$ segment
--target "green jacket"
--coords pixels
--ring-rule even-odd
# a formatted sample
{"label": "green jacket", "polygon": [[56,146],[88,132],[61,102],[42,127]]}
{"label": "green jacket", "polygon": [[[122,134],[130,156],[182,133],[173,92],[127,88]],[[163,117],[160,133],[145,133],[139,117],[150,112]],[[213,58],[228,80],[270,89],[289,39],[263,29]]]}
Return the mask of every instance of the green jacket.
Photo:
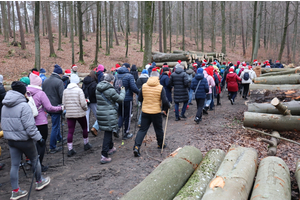
{"label": "green jacket", "polygon": [[[113,86],[109,83],[105,81],[102,81],[97,84],[96,90],[97,108],[97,118],[98,124],[100,129],[104,131],[110,131],[117,130],[118,126],[118,113],[116,109],[115,108],[116,103],[121,104],[125,97],[125,90],[123,89],[120,94],[117,93]],[[101,94],[102,93],[103,94],[110,103],[109,103],[105,100]]]}

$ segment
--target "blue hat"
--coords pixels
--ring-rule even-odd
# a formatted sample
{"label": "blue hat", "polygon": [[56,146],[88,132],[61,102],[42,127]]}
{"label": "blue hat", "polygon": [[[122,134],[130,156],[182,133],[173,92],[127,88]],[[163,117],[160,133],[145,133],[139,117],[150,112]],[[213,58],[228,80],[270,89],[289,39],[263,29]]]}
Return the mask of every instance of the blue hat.
{"label": "blue hat", "polygon": [[58,74],[63,74],[63,73],[62,69],[59,65],[55,64],[53,72],[57,73]]}
{"label": "blue hat", "polygon": [[151,67],[153,66],[154,68],[156,65],[156,63],[154,62],[152,62]]}
{"label": "blue hat", "polygon": [[203,68],[198,68],[197,70],[197,74],[202,74],[203,72]]}
{"label": "blue hat", "polygon": [[46,73],[46,70],[42,68],[40,69],[40,73]]}
{"label": "blue hat", "polygon": [[148,74],[148,71],[145,69],[143,69],[141,74]]}
{"label": "blue hat", "polygon": [[122,66],[122,67],[125,66],[126,68],[130,68],[130,64],[126,63],[125,62]]}

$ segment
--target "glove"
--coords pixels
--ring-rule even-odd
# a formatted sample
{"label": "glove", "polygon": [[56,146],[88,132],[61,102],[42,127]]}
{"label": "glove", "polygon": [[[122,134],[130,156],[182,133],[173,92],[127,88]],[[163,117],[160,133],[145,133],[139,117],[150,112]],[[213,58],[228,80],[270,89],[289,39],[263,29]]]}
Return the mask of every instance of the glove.
{"label": "glove", "polygon": [[45,145],[45,141],[42,137],[39,141],[36,142],[42,147],[46,146]]}

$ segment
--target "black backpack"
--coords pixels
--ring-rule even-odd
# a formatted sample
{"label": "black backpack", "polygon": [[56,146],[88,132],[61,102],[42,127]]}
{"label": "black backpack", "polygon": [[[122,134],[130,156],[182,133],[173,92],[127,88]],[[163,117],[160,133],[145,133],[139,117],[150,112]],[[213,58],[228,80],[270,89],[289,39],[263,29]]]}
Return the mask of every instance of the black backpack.
{"label": "black backpack", "polygon": [[126,74],[121,78],[119,80],[118,75],[116,75],[116,79],[114,85],[114,87],[117,93],[120,94],[121,88],[123,85],[123,78],[128,74]]}
{"label": "black backpack", "polygon": [[249,73],[247,72],[245,72],[243,78],[245,81],[249,80]]}

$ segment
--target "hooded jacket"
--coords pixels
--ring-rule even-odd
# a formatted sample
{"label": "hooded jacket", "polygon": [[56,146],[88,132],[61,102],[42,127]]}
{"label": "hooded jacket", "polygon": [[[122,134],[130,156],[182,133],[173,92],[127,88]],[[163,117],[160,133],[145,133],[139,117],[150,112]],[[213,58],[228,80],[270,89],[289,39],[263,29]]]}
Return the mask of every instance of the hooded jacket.
{"label": "hooded jacket", "polygon": [[169,102],[172,102],[172,86],[169,85],[169,81],[170,79],[168,75],[169,74],[163,73],[162,74],[160,77],[160,83],[164,88],[166,93],[167,99],[168,97]]}
{"label": "hooded jacket", "polygon": [[41,125],[48,124],[47,115],[46,117],[45,111],[52,112],[57,112],[61,111],[61,106],[52,106],[47,96],[43,90],[42,92],[42,88],[38,86],[30,85],[26,88],[28,89],[26,90],[30,92],[38,110],[38,114],[35,118],[35,125],[37,126]]}
{"label": "hooded jacket", "polygon": [[96,96],[96,90],[97,84],[97,80],[94,79],[89,75],[85,77],[83,81],[82,89],[84,93],[85,97],[85,98],[90,100],[90,103],[97,103]]}
{"label": "hooded jacket", "polygon": [[171,75],[169,82],[170,87],[171,86],[174,86],[174,102],[177,103],[186,102],[189,100],[188,91],[188,85],[189,83],[187,75],[181,67],[178,67]]}
{"label": "hooded jacket", "polygon": [[137,79],[136,84],[137,88],[140,89],[141,89],[143,84],[146,83],[149,77],[148,74],[141,74],[139,78]]}
{"label": "hooded jacket", "polygon": [[[118,128],[118,113],[114,106],[115,106],[116,103],[121,104],[125,97],[125,90],[121,90],[120,94],[118,94],[112,85],[106,81],[101,81],[103,82],[98,83],[96,91],[97,105],[97,118],[98,124],[100,129],[104,131],[110,131],[117,130]],[[109,103],[105,100],[101,94],[102,93],[103,94],[110,103]]]}
{"label": "hooded jacket", "polygon": [[80,118],[86,116],[87,107],[87,103],[85,99],[84,94],[82,90],[78,85],[74,83],[70,83],[63,93],[63,99],[62,101],[66,110],[66,118]]}
{"label": "hooded jacket", "polygon": [[204,77],[206,78],[209,86],[209,93],[208,91],[209,94],[212,93],[212,87],[216,86],[215,85],[215,82],[212,76],[208,75],[207,71],[205,70],[203,70]]}
{"label": "hooded jacket", "polygon": [[[206,93],[210,92],[209,91],[209,88],[208,83],[206,78],[204,78],[204,74],[200,73],[197,73],[199,74],[196,74],[194,78],[192,80],[191,84],[191,88],[195,93],[195,98],[198,99],[202,98],[205,99],[206,97]],[[198,86],[199,81],[201,81],[198,87],[198,90],[197,88],[197,84]],[[197,91],[195,90],[197,89]]]}
{"label": "hooded jacket", "polygon": [[241,78],[239,77],[238,76],[236,73],[230,72],[229,72],[226,77],[227,87],[228,91],[231,92],[237,92],[238,90],[238,83],[236,82],[241,81]]}
{"label": "hooded jacket", "polygon": [[3,101],[2,114],[1,128],[3,128],[4,138],[8,140],[21,141],[26,141],[30,139],[37,141],[41,139],[42,137],[35,124],[35,121],[30,106],[28,105],[26,97],[22,94],[13,90],[7,91],[7,93]]}

